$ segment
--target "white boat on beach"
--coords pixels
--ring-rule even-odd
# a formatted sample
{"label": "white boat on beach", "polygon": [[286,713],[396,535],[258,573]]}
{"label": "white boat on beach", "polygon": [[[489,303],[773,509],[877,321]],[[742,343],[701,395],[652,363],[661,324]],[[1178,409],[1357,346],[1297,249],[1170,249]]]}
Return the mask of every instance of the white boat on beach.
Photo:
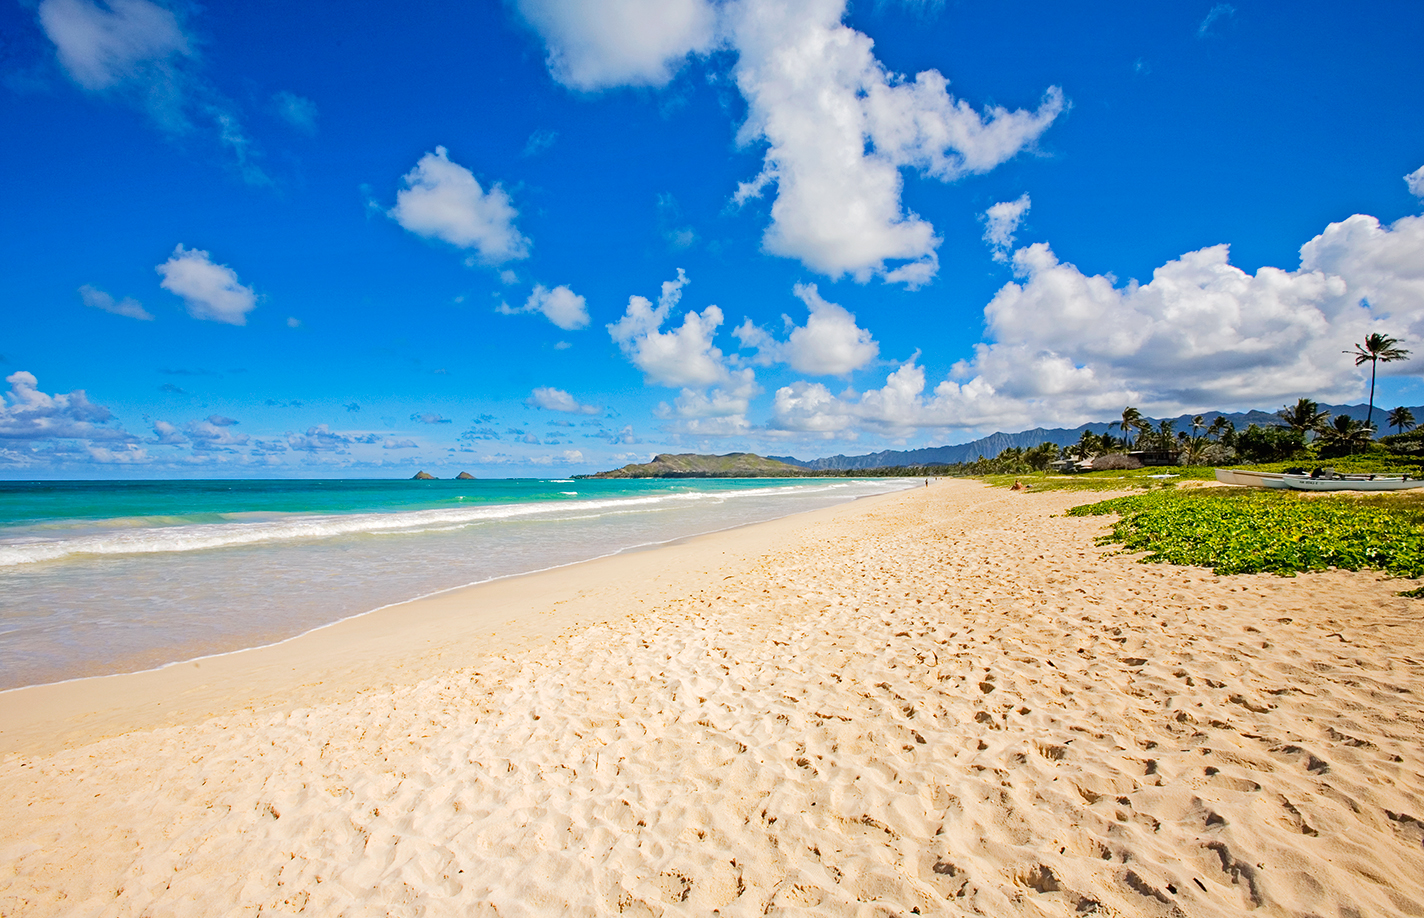
{"label": "white boat on beach", "polygon": [[1405,477],[1361,475],[1346,475],[1335,477],[1323,477],[1314,478],[1308,475],[1284,475],[1285,486],[1291,489],[1306,491],[1391,491],[1411,489],[1424,486],[1424,480]]}
{"label": "white boat on beach", "polygon": [[1325,475],[1289,474],[1238,469],[1216,469],[1215,474],[1218,481],[1227,484],[1275,489],[1289,489],[1307,491],[1390,491],[1411,489],[1424,486],[1424,480],[1400,476],[1354,475],[1330,473]]}
{"label": "white boat on beach", "polygon": [[1251,470],[1233,469],[1216,469],[1215,474],[1218,481],[1226,484],[1281,489],[1286,488],[1285,477],[1282,473],[1264,472]]}

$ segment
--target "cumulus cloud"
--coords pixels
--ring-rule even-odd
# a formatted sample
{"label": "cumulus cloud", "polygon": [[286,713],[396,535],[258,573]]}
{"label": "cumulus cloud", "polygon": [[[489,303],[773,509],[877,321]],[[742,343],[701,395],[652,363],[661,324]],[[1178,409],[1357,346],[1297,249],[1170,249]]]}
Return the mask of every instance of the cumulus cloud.
{"label": "cumulus cloud", "polygon": [[997,203],[989,208],[982,217],[985,224],[984,240],[992,247],[994,261],[1007,262],[1015,241],[1015,234],[1024,215],[1031,208],[1030,196],[1026,193],[1014,201]]}
{"label": "cumulus cloud", "polygon": [[84,304],[89,307],[118,315],[150,322],[154,317],[144,309],[141,303],[129,297],[117,301],[107,292],[88,285],[84,285],[77,289]]}
{"label": "cumulus cloud", "polygon": [[498,183],[485,190],[468,169],[450,161],[445,147],[437,146],[435,152],[425,154],[402,180],[404,187],[397,192],[395,206],[386,212],[405,229],[422,237],[440,240],[462,249],[472,250],[480,262],[495,265],[528,257],[529,242],[513,224],[518,214],[509,196]]}
{"label": "cumulus cloud", "polygon": [[28,441],[54,439],[69,439],[131,441],[136,438],[120,427],[101,426],[113,420],[113,415],[106,407],[90,402],[84,390],[75,390],[67,394],[49,395],[39,390],[37,377],[28,371],[18,371],[6,377],[11,390],[0,398],[0,440]]}
{"label": "cumulus cloud", "polygon": [[284,121],[292,127],[305,134],[315,135],[317,126],[318,108],[314,101],[283,89],[272,96],[273,111]]}
{"label": "cumulus cloud", "polygon": [[450,419],[446,419],[439,415],[434,413],[414,413],[410,415],[409,420],[432,425],[437,424],[449,424],[454,422]]}
{"label": "cumulus cloud", "polygon": [[684,315],[682,324],[665,332],[660,330],[681,297],[681,290],[688,282],[685,272],[679,268],[677,279],[663,283],[657,307],[643,296],[631,296],[625,314],[619,321],[607,326],[611,336],[626,356],[643,372],[650,383],[667,386],[704,386],[716,384],[728,378],[724,354],[712,342],[716,329],[723,323],[723,314],[717,306],[711,304],[701,312],[689,311]]}
{"label": "cumulus cloud", "polygon": [[762,174],[738,188],[736,202],[759,196],[773,183],[777,190],[763,244],[767,252],[793,258],[833,279],[848,274],[863,282],[876,275],[914,289],[931,280],[938,268],[936,251],[941,241],[930,223],[902,206],[902,168],[912,168],[943,182],[990,170],[1032,146],[1063,109],[1065,102],[1058,88],[1049,88],[1037,110],[1010,110],[995,106],[981,113],[948,92],[948,82],[938,71],[923,71],[910,80],[887,70],[873,54],[871,38],[842,24],[845,0],[803,0],[797,3],[748,0],[727,5],[727,31],[739,54],[734,74],[749,111],[738,137],[744,145],[763,141],[767,146]]}
{"label": "cumulus cloud", "polygon": [[[911,79],[889,71],[874,55],[872,39],[842,24],[847,0],[739,0],[718,4],[700,0],[597,0],[573,4],[551,0],[517,0],[521,12],[545,41],[551,73],[567,86],[588,91],[618,85],[665,85],[686,56],[726,45],[738,54],[733,74],[748,109],[738,137],[743,145],[766,144],[761,174],[739,186],[733,200],[739,205],[776,188],[763,246],[769,253],[797,259],[814,271],[836,278],[848,274],[863,282],[875,276],[914,289],[931,281],[937,272],[939,239],[932,224],[902,206],[903,168],[946,182],[988,171],[1032,146],[1066,106],[1060,89],[1049,87],[1036,110],[976,109],[948,92],[948,82],[937,70],[923,71]],[[672,239],[690,244],[692,235]]]}
{"label": "cumulus cloud", "polygon": [[396,440],[387,438],[382,444],[382,448],[387,450],[402,449],[418,448],[418,444],[414,441],[409,439]]}
{"label": "cumulus cloud", "polygon": [[1404,180],[1411,194],[1424,200],[1424,165],[1420,168],[1405,176]]}
{"label": "cumulus cloud", "polygon": [[576,90],[591,91],[623,85],[662,86],[669,82],[688,55],[710,49],[715,38],[716,12],[710,0],[583,0],[574,4],[557,0],[516,0],[515,7],[546,44],[548,69],[558,82]]}
{"label": "cumulus cloud", "polygon": [[751,399],[761,392],[751,369],[744,368],[729,374],[725,384],[707,391],[684,387],[672,404],[660,403],[654,411],[655,416],[673,421],[663,428],[672,433],[702,436],[730,436],[744,434],[752,429],[746,417]]}
{"label": "cumulus cloud", "polygon": [[530,407],[567,413],[593,415],[601,413],[602,409],[596,406],[582,404],[566,391],[551,387],[540,387],[534,389],[525,404]]}
{"label": "cumulus cloud", "polygon": [[184,445],[187,441],[182,432],[174,425],[166,421],[158,420],[152,424],[152,429],[155,436],[155,442],[159,445],[171,445],[175,446]]}
{"label": "cumulus cloud", "polygon": [[213,263],[207,251],[187,249],[180,243],[167,261],[155,269],[163,278],[159,286],[181,297],[190,316],[197,319],[214,321],[245,326],[248,313],[257,306],[257,297],[252,289],[241,284],[236,273],[229,267]]}
{"label": "cumulus cloud", "polygon": [[236,447],[247,445],[252,440],[249,436],[231,431],[229,427],[237,422],[229,418],[214,415],[206,419],[191,422],[185,426],[184,432],[189,439],[193,448],[200,451],[220,451],[231,452]]}
{"label": "cumulus cloud", "polygon": [[286,437],[286,446],[293,450],[314,453],[326,452],[337,453],[344,452],[346,447],[354,440],[349,436],[330,430],[328,425],[322,424],[308,428],[305,434],[288,433]]}
{"label": "cumulus cloud", "polygon": [[753,362],[765,365],[784,361],[798,372],[821,376],[844,376],[867,365],[877,357],[880,348],[868,330],[858,327],[854,315],[839,305],[823,300],[814,284],[797,284],[792,292],[806,304],[810,313],[806,325],[797,327],[789,316],[782,317],[790,333],[785,341],[780,341],[749,319],[732,333],[747,347],[757,350]]}
{"label": "cumulus cloud", "polygon": [[[1002,287],[984,310],[989,339],[931,391],[914,359],[892,372],[881,389],[833,395],[821,385],[802,382],[777,390],[772,427],[790,431],[830,433],[863,429],[902,434],[916,428],[1020,428],[1046,423],[1062,426],[1113,416],[1129,403],[1153,414],[1280,404],[1302,396],[1328,402],[1346,402],[1363,396],[1368,378],[1342,350],[1376,331],[1410,342],[1424,341],[1424,217],[1405,217],[1386,227],[1372,216],[1356,215],[1332,224],[1301,247],[1300,267],[1292,271],[1265,265],[1252,275],[1230,264],[1228,245],[1192,251],[1157,268],[1149,282],[1119,285],[1111,277],[1084,274],[1042,242],[1016,250],[1011,261],[1019,279]],[[1417,360],[1381,366],[1383,374],[1417,373]]]}
{"label": "cumulus cloud", "polygon": [[576,294],[567,286],[561,285],[550,290],[541,285],[536,285],[522,308],[514,308],[502,303],[496,310],[502,314],[511,315],[525,313],[541,313],[558,327],[567,330],[576,330],[587,326],[591,322],[584,296]]}

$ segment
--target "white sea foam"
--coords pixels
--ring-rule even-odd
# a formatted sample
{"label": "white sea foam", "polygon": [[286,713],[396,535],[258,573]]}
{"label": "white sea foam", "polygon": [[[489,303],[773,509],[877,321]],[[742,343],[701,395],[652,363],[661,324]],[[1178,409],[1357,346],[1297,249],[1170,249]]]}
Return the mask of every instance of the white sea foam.
{"label": "white sea foam", "polygon": [[645,512],[681,505],[758,497],[773,492],[804,495],[846,487],[844,483],[717,491],[676,491],[643,496],[515,503],[390,512],[328,515],[296,514],[253,520],[160,525],[112,526],[101,520],[83,535],[55,538],[30,536],[0,540],[0,569],[84,556],[195,552],[232,547],[366,535],[409,535],[502,521],[581,518],[609,513]]}

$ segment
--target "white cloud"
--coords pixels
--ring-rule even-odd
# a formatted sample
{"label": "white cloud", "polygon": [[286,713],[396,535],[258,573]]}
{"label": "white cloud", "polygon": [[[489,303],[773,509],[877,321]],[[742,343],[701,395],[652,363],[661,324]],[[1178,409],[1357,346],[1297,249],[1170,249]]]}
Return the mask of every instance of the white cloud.
{"label": "white cloud", "polygon": [[246,325],[246,315],[257,306],[257,297],[252,289],[241,284],[236,273],[229,267],[212,263],[209,252],[193,249],[187,249],[179,243],[170,259],[155,269],[164,278],[159,285],[182,298],[189,314],[196,319],[216,321],[236,325]]}
{"label": "white cloud", "polygon": [[915,288],[931,280],[937,268],[936,250],[940,242],[931,224],[901,206],[902,168],[911,167],[945,182],[989,170],[1031,146],[1065,107],[1060,90],[1051,87],[1036,112],[992,107],[982,114],[947,92],[948,81],[936,71],[923,71],[910,81],[890,72],[874,57],[870,38],[841,24],[845,0],[803,0],[797,3],[746,0],[727,5],[727,31],[739,54],[734,76],[750,110],[738,136],[743,143],[768,143],[762,175],[740,187],[735,200],[743,202],[775,182],[777,194],[763,243],[768,252],[798,259],[812,269],[836,279],[847,273],[864,282],[874,275]]}
{"label": "white cloud", "polygon": [[232,106],[199,72],[195,43],[173,11],[149,0],[42,0],[37,9],[40,26],[54,45],[59,62],[72,81],[86,91],[108,97],[116,97],[145,110],[160,128],[173,135],[191,131],[193,115],[211,124],[218,142],[229,150],[243,179],[253,185],[271,185],[271,180],[256,163],[254,144],[245,132]]}
{"label": "white cloud", "polygon": [[[725,43],[738,53],[733,77],[749,108],[738,140],[767,145],[762,173],[739,186],[733,200],[740,205],[776,186],[763,248],[770,253],[797,259],[812,269],[836,279],[848,273],[862,282],[876,276],[917,289],[937,274],[939,237],[930,223],[902,206],[902,168],[912,168],[943,182],[990,170],[1033,145],[1066,105],[1060,91],[1050,87],[1036,111],[990,107],[980,112],[947,92],[948,82],[938,71],[923,71],[910,80],[887,70],[873,53],[872,39],[842,24],[847,0],[732,0],[717,5],[703,0],[592,0],[578,4],[549,0],[518,0],[519,9],[546,42],[551,72],[564,84],[584,91],[619,85],[664,85],[688,54],[708,52]],[[691,244],[691,234],[671,239]]]}
{"label": "white cloud", "polygon": [[87,306],[118,315],[150,322],[154,317],[144,309],[141,303],[129,297],[117,301],[107,292],[88,285],[84,285],[77,289],[83,302]]}
{"label": "white cloud", "polygon": [[353,442],[352,438],[330,430],[328,425],[322,424],[309,428],[304,435],[289,433],[286,437],[286,444],[291,450],[313,453],[326,452],[339,453],[346,452],[345,447]]}
{"label": "white cloud", "polygon": [[194,421],[185,426],[184,432],[189,439],[194,450],[203,451],[224,451],[231,452],[235,447],[247,445],[252,438],[244,434],[236,433],[228,429],[234,422],[227,418],[213,416],[207,419]]}
{"label": "white cloud", "polygon": [[671,79],[688,55],[710,49],[715,36],[716,17],[714,4],[705,0],[581,0],[572,3],[559,0],[515,0],[517,9],[544,41],[548,51],[548,69],[559,82],[576,90],[589,91],[623,85],[663,86]]}
{"label": "white cloud", "polygon": [[152,428],[156,438],[156,442],[160,445],[182,445],[186,443],[186,438],[176,426],[166,421],[158,420],[153,423]]}
{"label": "white cloud", "polygon": [[983,217],[986,226],[983,238],[992,248],[994,261],[1007,262],[1015,240],[1015,233],[1025,213],[1031,208],[1030,196],[1026,193],[1014,201],[997,203],[988,208]]}
{"label": "white cloud", "polygon": [[397,440],[388,438],[382,444],[382,448],[387,450],[402,449],[418,448],[418,444],[414,441],[409,439]]}
{"label": "white cloud", "polygon": [[807,306],[810,314],[805,326],[796,326],[790,317],[782,316],[790,331],[786,341],[780,341],[749,319],[733,332],[743,346],[758,350],[753,362],[765,365],[783,361],[798,372],[820,376],[844,376],[867,365],[877,357],[880,348],[868,330],[858,327],[854,315],[839,305],[826,301],[819,295],[816,285],[796,284],[794,292]]}
{"label": "white cloud", "polygon": [[277,115],[298,131],[310,135],[315,135],[317,127],[318,107],[314,101],[283,89],[272,96],[273,109]]}
{"label": "white cloud", "polygon": [[[1385,228],[1371,216],[1357,215],[1331,225],[1301,248],[1301,264],[1294,272],[1267,266],[1250,275],[1230,264],[1225,244],[1190,252],[1158,268],[1149,283],[1118,286],[1111,277],[1085,275],[1040,243],[1016,250],[1012,261],[1019,279],[1002,287],[984,310],[989,339],[931,390],[915,357],[888,375],[883,388],[835,394],[819,383],[799,381],[775,392],[770,430],[851,438],[863,430],[900,438],[918,429],[1022,429],[1036,425],[1065,426],[1114,417],[1129,403],[1157,416],[1208,409],[1261,408],[1305,397],[1338,404],[1363,397],[1368,378],[1343,351],[1372,332],[1389,334],[1418,352],[1424,337],[1424,217],[1406,217]],[[1383,374],[1415,374],[1417,359],[1380,366]]]}
{"label": "white cloud", "polygon": [[426,238],[441,240],[459,248],[473,250],[482,262],[495,265],[527,257],[530,243],[513,225],[518,213],[504,189],[497,182],[486,192],[468,169],[450,161],[445,147],[437,146],[435,152],[425,154],[403,179],[404,187],[397,192],[395,205],[387,213],[405,229]]}
{"label": "white cloud", "polygon": [[38,7],[38,19],[47,37],[54,43],[60,64],[75,83],[90,92],[132,91],[157,122],[173,131],[186,127],[185,106],[186,82],[179,63],[195,54],[192,45],[173,12],[147,0],[111,0],[103,6],[90,0],[43,0]]}
{"label": "white cloud", "polygon": [[536,285],[522,308],[513,308],[504,303],[497,307],[498,312],[509,315],[528,313],[541,313],[560,329],[574,330],[586,327],[590,321],[585,298],[575,293],[567,286],[561,285],[550,290],[541,285]]}
{"label": "white cloud", "polygon": [[102,464],[145,464],[149,458],[146,450],[136,444],[129,444],[114,448],[88,444],[85,448],[86,455],[91,461]]}
{"label": "white cloud", "polygon": [[705,392],[697,389],[684,388],[672,404],[660,403],[654,411],[655,416],[674,421],[663,428],[669,432],[700,436],[728,436],[744,434],[750,431],[751,426],[746,417],[751,399],[762,391],[749,367],[730,373],[723,385]]}
{"label": "white cloud", "polygon": [[648,299],[637,295],[630,297],[625,315],[617,322],[607,326],[611,336],[628,358],[644,373],[650,383],[667,386],[704,386],[716,384],[728,378],[724,354],[711,343],[716,330],[723,322],[723,314],[717,306],[709,305],[700,313],[691,310],[685,314],[681,325],[666,332],[659,330],[681,298],[681,289],[688,282],[684,270],[678,269],[678,279],[663,283],[659,303],[655,308]]}
{"label": "white cloud", "polygon": [[551,387],[540,387],[534,389],[525,404],[531,407],[567,413],[593,415],[601,413],[602,409],[596,406],[580,404],[574,397],[564,390]]}
{"label": "white cloud", "polygon": [[1228,3],[1217,3],[1208,12],[1199,26],[1197,32],[1197,38],[1205,38],[1210,32],[1211,26],[1217,21],[1235,16],[1236,8]]}
{"label": "white cloud", "polygon": [[120,427],[100,427],[114,418],[108,408],[90,402],[84,390],[75,390],[67,394],[49,395],[39,390],[37,378],[31,373],[22,370],[5,377],[11,388],[8,394],[0,398],[0,440],[29,440],[68,439],[131,441],[136,438]]}
{"label": "white cloud", "polygon": [[1424,200],[1424,166],[1409,174],[1403,177],[1411,194]]}

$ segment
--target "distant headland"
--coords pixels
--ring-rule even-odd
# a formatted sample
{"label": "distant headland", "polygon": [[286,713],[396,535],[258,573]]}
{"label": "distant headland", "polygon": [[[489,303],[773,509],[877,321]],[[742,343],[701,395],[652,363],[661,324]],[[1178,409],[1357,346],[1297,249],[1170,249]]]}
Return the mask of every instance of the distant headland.
{"label": "distant headland", "polygon": [[760,477],[809,477],[819,474],[797,466],[749,453],[731,453],[722,455],[678,454],[658,454],[649,463],[631,464],[619,469],[574,478],[611,479],[638,478],[737,478]]}

